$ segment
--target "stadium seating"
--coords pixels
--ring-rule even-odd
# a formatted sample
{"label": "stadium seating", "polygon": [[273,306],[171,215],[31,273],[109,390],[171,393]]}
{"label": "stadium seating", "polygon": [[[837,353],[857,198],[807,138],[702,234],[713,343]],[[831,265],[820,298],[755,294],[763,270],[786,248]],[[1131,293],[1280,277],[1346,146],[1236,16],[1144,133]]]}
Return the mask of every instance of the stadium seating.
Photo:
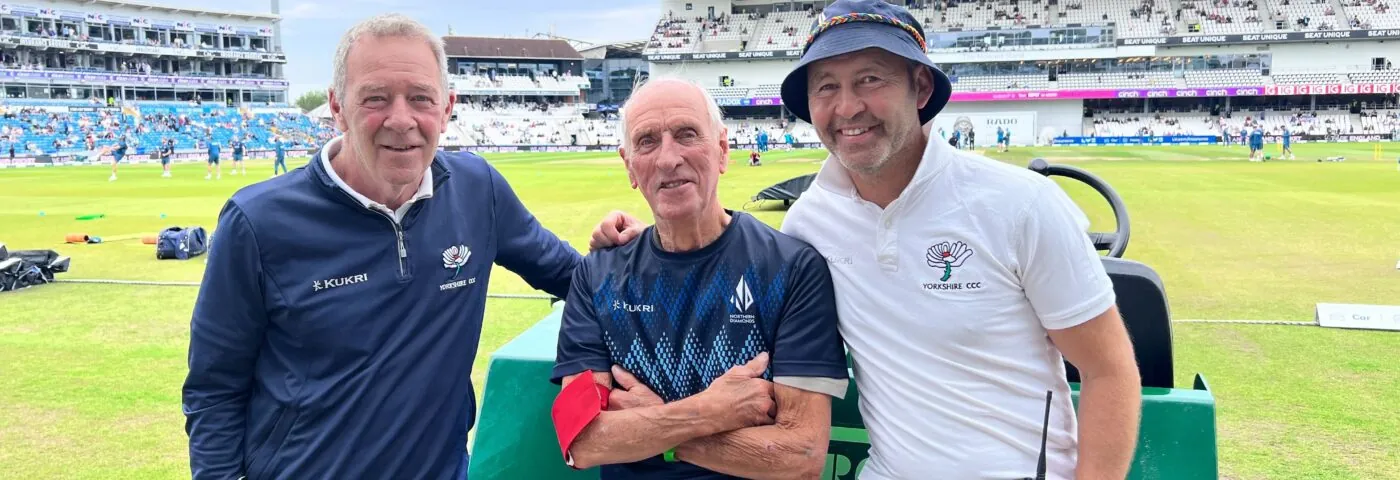
{"label": "stadium seating", "polygon": [[1400,11],[1393,10],[1387,0],[1342,0],[1346,17],[1351,28],[1362,29],[1383,29],[1400,28]]}
{"label": "stadium seating", "polygon": [[62,107],[86,107],[101,106],[102,102],[66,100],[45,101],[31,99],[23,102],[8,101],[0,121],[0,150],[7,154],[12,147],[17,155],[67,154],[89,152],[97,148],[117,144],[122,135],[126,135],[136,154],[155,152],[165,139],[174,139],[178,150],[201,150],[212,140],[226,146],[235,137],[245,138],[248,150],[270,149],[273,136],[287,137],[300,146],[316,145],[333,135],[331,130],[293,108],[271,108],[267,109],[231,108],[218,105],[195,105],[185,102],[162,102],[134,103],[112,108],[66,111]]}
{"label": "stadium seating", "polygon": [[[928,32],[977,31],[990,28],[1011,29],[1033,26],[1098,25],[1114,24],[1117,38],[1235,34],[1303,31],[1400,28],[1400,11],[1391,10],[1388,0],[1060,0],[940,0],[931,2],[917,2],[907,8]],[[649,54],[785,50],[800,47],[819,10],[801,10],[756,14],[721,14],[715,21],[699,16],[688,18],[672,12],[660,19],[643,53]],[[1053,44],[1027,46],[1013,45],[945,48],[930,46],[931,52],[956,52],[974,50],[1035,50],[1091,48],[1095,45],[1083,43]],[[903,6],[907,2],[888,0]]]}
{"label": "stadium seating", "polygon": [[1371,71],[1352,73],[1346,75],[1352,83],[1393,83],[1400,82],[1400,70],[1384,70],[1380,71]]}
{"label": "stadium seating", "polygon": [[1104,24],[1112,22],[1119,26],[1118,37],[1146,37],[1159,36],[1176,33],[1178,28],[1167,14],[1169,4],[1168,0],[1069,0],[1060,4],[1055,24],[1059,25],[1072,23],[1083,24]]}
{"label": "stadium seating", "polygon": [[1273,20],[1285,23],[1285,30],[1308,31],[1348,29],[1342,17],[1339,17],[1329,0],[1271,0],[1267,5],[1274,13]]}
{"label": "stadium seating", "polygon": [[1002,0],[998,1],[969,1],[951,3],[945,14],[940,16],[938,24],[941,28],[964,28],[968,25],[981,27],[990,26],[1005,28],[1013,28],[1043,24],[1049,17],[1049,12],[1045,2],[1038,2],[1028,5]]}
{"label": "stadium seating", "polygon": [[954,84],[954,91],[985,91],[1008,90],[1040,90],[1052,88],[1047,78],[1047,74],[1040,74],[958,76]]}
{"label": "stadium seating", "polygon": [[1285,85],[1301,85],[1351,83],[1346,80],[1346,76],[1331,72],[1312,72],[1308,73],[1273,74],[1272,79],[1274,84]]}
{"label": "stadium seating", "polygon": [[1260,10],[1256,0],[1182,0],[1181,4],[1182,12],[1182,21],[1188,25],[1188,32],[1207,34],[1238,34],[1263,32],[1267,13]]}
{"label": "stadium seating", "polygon": [[656,54],[694,52],[699,42],[694,42],[697,37],[696,28],[701,22],[698,17],[689,19],[668,14],[658,24],[648,43],[646,52]]}
{"label": "stadium seating", "polygon": [[1063,89],[1123,88],[1166,88],[1182,86],[1179,74],[1171,71],[1146,71],[1141,72],[1110,74],[1080,73],[1058,75],[1058,80],[1056,88]]}
{"label": "stadium seating", "polygon": [[[1293,135],[1323,135],[1331,133],[1352,131],[1351,115],[1345,111],[1320,110],[1313,112],[1255,111],[1234,111],[1227,117],[1214,117],[1205,112],[1171,113],[1101,113],[1085,122],[1084,131],[1095,136],[1132,136],[1207,135],[1212,136],[1228,134],[1237,139],[1242,128],[1260,126],[1267,135],[1280,135],[1286,126]],[[1363,128],[1370,124],[1375,132],[1388,132],[1400,127],[1400,117],[1390,111],[1378,111],[1376,117],[1363,117]]]}
{"label": "stadium seating", "polygon": [[767,14],[763,21],[759,22],[757,33],[749,44],[749,51],[782,50],[799,48],[806,39],[813,21],[817,16],[815,10],[798,12],[778,12]]}
{"label": "stadium seating", "polygon": [[1361,115],[1361,128],[1358,130],[1364,133],[1391,133],[1400,130],[1400,111],[1392,110],[1374,110]]}
{"label": "stadium seating", "polygon": [[1258,69],[1213,69],[1211,70],[1186,70],[1185,77],[1187,86],[1194,87],[1261,85],[1268,83]]}

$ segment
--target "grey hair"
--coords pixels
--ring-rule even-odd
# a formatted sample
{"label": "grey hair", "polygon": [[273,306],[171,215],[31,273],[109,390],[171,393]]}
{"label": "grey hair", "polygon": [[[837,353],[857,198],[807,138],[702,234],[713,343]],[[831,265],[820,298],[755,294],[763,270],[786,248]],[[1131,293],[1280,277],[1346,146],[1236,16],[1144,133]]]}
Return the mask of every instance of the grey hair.
{"label": "grey hair", "polygon": [[423,40],[434,52],[440,72],[440,82],[445,96],[451,94],[450,82],[444,43],[441,37],[436,36],[427,26],[405,15],[393,13],[375,16],[356,24],[343,35],[338,45],[333,63],[333,80],[332,89],[338,101],[343,102],[347,87],[347,62],[351,48],[359,39],[366,37],[371,38],[398,37]]}
{"label": "grey hair", "polygon": [[677,76],[667,76],[651,77],[635,87],[628,99],[619,110],[619,128],[622,148],[631,150],[631,141],[628,130],[628,115],[629,107],[637,96],[649,86],[657,83],[678,82],[692,87],[698,90],[704,99],[710,119],[717,134],[723,134],[725,128],[721,109],[711,94],[702,86],[695,81]]}

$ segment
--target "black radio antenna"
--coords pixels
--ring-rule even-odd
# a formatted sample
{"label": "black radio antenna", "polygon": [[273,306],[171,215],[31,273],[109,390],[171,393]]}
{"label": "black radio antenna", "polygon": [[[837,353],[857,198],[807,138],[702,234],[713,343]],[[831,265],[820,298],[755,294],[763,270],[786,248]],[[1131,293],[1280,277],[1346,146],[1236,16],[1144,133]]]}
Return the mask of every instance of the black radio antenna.
{"label": "black radio antenna", "polygon": [[1052,403],[1053,391],[1047,389],[1046,406],[1044,416],[1044,422],[1042,432],[1042,440],[1035,480],[1045,480],[1046,472],[1046,447],[1048,432],[1048,425]]}

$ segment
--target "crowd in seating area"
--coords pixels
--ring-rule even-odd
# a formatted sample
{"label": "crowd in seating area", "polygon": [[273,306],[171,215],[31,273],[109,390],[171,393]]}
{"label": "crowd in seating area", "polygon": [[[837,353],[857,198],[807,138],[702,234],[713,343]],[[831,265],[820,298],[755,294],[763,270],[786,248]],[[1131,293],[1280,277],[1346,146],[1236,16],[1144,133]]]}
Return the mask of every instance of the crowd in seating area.
{"label": "crowd in seating area", "polygon": [[[333,129],[293,109],[270,109],[256,112],[243,108],[231,108],[220,105],[194,105],[188,102],[149,102],[125,104],[111,108],[90,108],[94,104],[101,105],[100,99],[93,102],[79,101],[24,102],[0,104],[0,156],[86,154],[102,147],[116,145],[124,139],[133,153],[154,153],[165,140],[174,139],[176,150],[202,150],[212,141],[227,146],[234,138],[242,138],[249,150],[271,149],[274,140],[281,139],[290,148],[310,148],[334,137]],[[70,110],[74,105],[86,108]]]}
{"label": "crowd in seating area", "polygon": [[1358,130],[1362,133],[1388,133],[1400,130],[1400,111],[1394,110],[1371,110],[1373,111],[1364,112],[1360,115],[1361,123],[1361,128]]}
{"label": "crowd in seating area", "polygon": [[[929,33],[929,51],[1006,50],[1091,48],[1091,40],[1075,40],[1082,43],[979,45],[937,46],[936,33],[955,31],[970,32],[998,29],[1115,24],[1115,38],[1234,34],[1332,30],[1400,28],[1400,13],[1390,9],[1389,0],[1338,0],[1344,11],[1338,11],[1332,0],[900,0],[886,0],[905,7]],[[797,10],[756,12],[741,8],[733,12],[716,12],[713,18],[689,12],[666,12],[658,21],[644,51],[648,54],[781,50],[800,47],[821,9],[801,6]]]}
{"label": "crowd in seating area", "polygon": [[[473,97],[454,106],[455,120],[449,124],[448,131],[442,138],[441,145],[461,147],[507,145],[556,146],[616,146],[622,144],[617,113],[590,113],[584,105],[537,99],[528,101],[510,100],[499,97]],[[729,119],[725,121],[730,142],[738,145],[755,143],[761,132],[767,133],[770,145],[785,144],[787,135],[791,134],[795,143],[819,143],[820,139],[810,125],[803,122],[791,122],[776,118],[752,118],[748,119]]]}
{"label": "crowd in seating area", "polygon": [[1086,121],[1085,134],[1092,136],[1169,136],[1184,135],[1227,136],[1232,140],[1257,127],[1261,128],[1267,136],[1281,136],[1286,128],[1291,135],[1312,135],[1327,136],[1339,134],[1372,133],[1391,132],[1386,126],[1400,126],[1400,122],[1392,111],[1387,116],[1373,117],[1378,119],[1370,130],[1354,125],[1347,110],[1285,111],[1276,110],[1235,112],[1217,116],[1204,112],[1109,113],[1097,115],[1090,121]]}
{"label": "crowd in seating area", "polygon": [[530,90],[531,89],[558,90],[575,90],[581,87],[586,89],[590,83],[586,77],[562,74],[537,74],[532,77],[527,75],[499,75],[493,74],[487,75],[479,74],[457,75],[453,78],[465,81],[465,86],[469,88]]}

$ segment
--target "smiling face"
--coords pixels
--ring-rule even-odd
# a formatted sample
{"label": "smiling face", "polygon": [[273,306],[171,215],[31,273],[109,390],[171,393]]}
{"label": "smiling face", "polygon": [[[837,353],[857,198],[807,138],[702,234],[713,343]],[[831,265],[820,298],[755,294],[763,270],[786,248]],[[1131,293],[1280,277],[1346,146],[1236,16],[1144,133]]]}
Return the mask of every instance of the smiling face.
{"label": "smiling face", "polygon": [[808,66],[808,102],[812,123],[825,146],[849,170],[869,175],[879,171],[916,136],[921,128],[918,112],[931,98],[933,87],[932,75],[926,68],[910,68],[911,62],[899,56],[881,49],[871,48],[814,62]]}
{"label": "smiling face", "polygon": [[626,166],[633,187],[641,191],[658,221],[679,221],[698,218],[718,206],[717,189],[718,179],[727,169],[728,147],[726,130],[711,115],[706,99],[696,87],[682,82],[658,80],[634,93],[624,113],[626,117],[625,147],[619,150]]}
{"label": "smiling face", "polygon": [[330,105],[338,127],[345,133],[345,146],[368,175],[383,183],[397,187],[416,186],[434,157],[440,134],[444,133],[449,120],[453,101],[441,84],[441,68],[433,51],[423,40],[407,37],[390,36],[360,39],[354,44],[346,61],[345,92],[330,91]]}

